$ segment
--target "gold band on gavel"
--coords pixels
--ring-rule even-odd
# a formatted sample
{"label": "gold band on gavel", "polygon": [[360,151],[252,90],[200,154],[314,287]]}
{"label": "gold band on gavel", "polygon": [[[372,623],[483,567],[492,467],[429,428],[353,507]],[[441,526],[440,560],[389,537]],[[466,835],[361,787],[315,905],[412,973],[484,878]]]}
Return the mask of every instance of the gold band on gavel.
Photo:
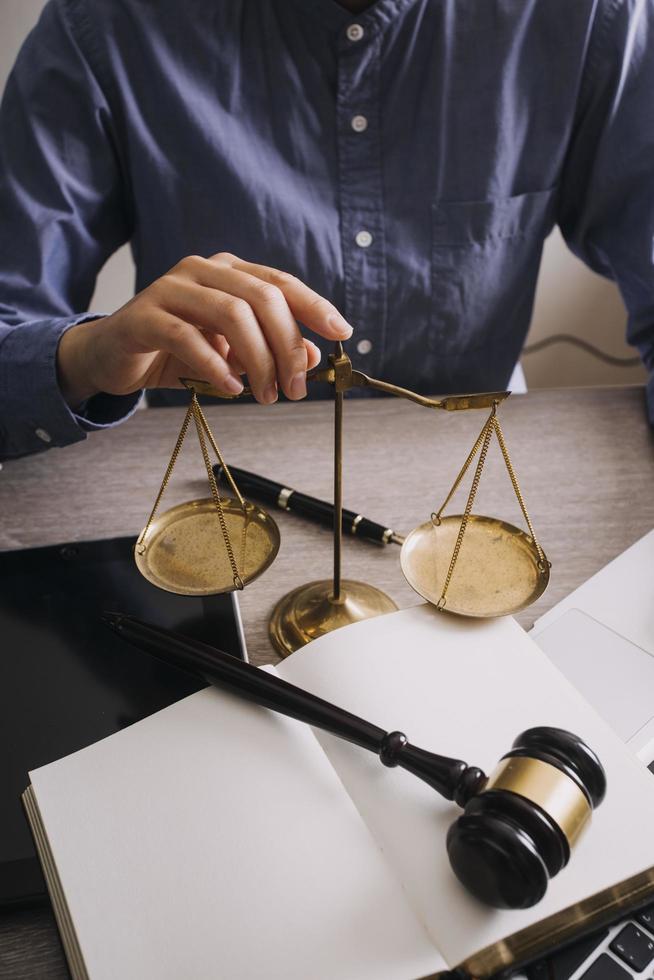
{"label": "gold band on gavel", "polygon": [[503,790],[512,792],[534,803],[547,813],[558,826],[572,847],[591,818],[592,809],[585,795],[571,778],[554,766],[535,758],[515,756],[501,760],[491,774],[483,791]]}

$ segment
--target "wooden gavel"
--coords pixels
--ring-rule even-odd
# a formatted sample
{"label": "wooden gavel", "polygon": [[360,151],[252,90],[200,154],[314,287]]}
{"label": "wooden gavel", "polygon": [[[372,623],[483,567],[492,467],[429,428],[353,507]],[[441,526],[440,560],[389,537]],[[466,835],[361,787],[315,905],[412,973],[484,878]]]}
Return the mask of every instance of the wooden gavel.
{"label": "wooden gavel", "polygon": [[464,761],[441,756],[412,745],[401,731],[386,731],[302,689],[208,645],[117,613],[106,613],[102,619],[130,643],[168,663],[191,672],[250,701],[319,728],[377,754],[386,767],[403,767],[464,810],[448,831],[446,845],[453,872],[466,888],[480,900],[496,908],[526,908],[538,903],[545,893],[548,881],[567,864],[572,847],[607,791],[605,772],[595,753],[578,737],[560,728],[534,727],[520,734],[489,776]]}

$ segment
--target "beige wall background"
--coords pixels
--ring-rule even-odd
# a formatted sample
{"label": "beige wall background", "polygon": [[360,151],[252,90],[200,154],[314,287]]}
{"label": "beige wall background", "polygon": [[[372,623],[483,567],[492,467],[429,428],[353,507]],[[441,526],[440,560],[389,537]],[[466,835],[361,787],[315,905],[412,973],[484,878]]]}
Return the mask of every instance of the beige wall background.
{"label": "beige wall background", "polygon": [[[626,315],[618,290],[614,285],[591,272],[570,253],[557,229],[546,243],[528,345],[557,333],[568,333],[591,342],[609,354],[619,357],[630,357],[635,353],[624,341]],[[608,365],[585,353],[566,344],[552,346],[538,353],[524,355],[522,362],[528,384],[535,387],[643,382],[646,375],[642,365],[627,368]],[[0,89],[4,88],[5,81],[21,44],[38,17],[45,0],[0,0]],[[94,310],[111,312],[123,304],[133,293],[134,269],[128,248],[123,248],[110,259],[100,274],[92,306]]]}

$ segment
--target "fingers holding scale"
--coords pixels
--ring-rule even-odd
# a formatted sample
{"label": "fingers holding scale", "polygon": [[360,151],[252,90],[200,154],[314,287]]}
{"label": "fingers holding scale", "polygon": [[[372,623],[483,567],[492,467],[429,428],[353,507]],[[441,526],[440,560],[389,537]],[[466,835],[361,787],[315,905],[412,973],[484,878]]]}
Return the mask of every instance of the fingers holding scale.
{"label": "fingers holding scale", "polygon": [[[226,338],[220,334],[205,333],[207,339],[216,350],[228,363],[234,374],[241,375],[246,374],[246,370],[234,352],[230,348]],[[304,343],[307,351],[307,370],[312,370],[319,364],[322,356],[320,349],[317,345],[307,338],[303,338]]]}
{"label": "fingers holding scale", "polygon": [[[307,371],[311,371],[319,365],[322,357],[322,353],[319,347],[307,338],[303,338],[307,353]],[[233,373],[237,375],[244,375],[247,373],[245,368],[236,356],[234,352],[230,350],[226,343],[227,351],[225,358]],[[211,339],[211,335],[208,335],[208,339]]]}
{"label": "fingers holding scale", "polygon": [[306,395],[306,371],[314,368],[320,361],[320,352],[316,345],[301,336],[296,320],[328,340],[343,340],[352,335],[352,328],[331,303],[290,274],[262,265],[246,262],[224,252],[208,260],[224,275],[229,270],[228,276],[223,279],[223,288],[229,288],[250,303],[257,317],[275,358],[278,378],[285,394],[294,400]]}
{"label": "fingers holding scale", "polygon": [[250,274],[276,287],[283,293],[293,316],[319,335],[330,340],[346,340],[352,335],[352,327],[331,303],[313,290],[296,277],[288,273],[259,264],[247,262],[225,252],[213,257],[211,261],[230,263],[233,268]]}
{"label": "fingers holding scale", "polygon": [[[232,266],[218,265],[216,271],[216,279],[221,288],[237,296],[251,308],[259,328],[261,337],[273,359],[273,379],[278,382],[285,395],[291,399],[296,400],[306,395],[306,374],[308,367],[308,357],[306,345],[282,291],[272,284]],[[256,383],[253,374],[255,356],[253,338],[245,336],[237,329],[226,333],[230,346],[246,369],[256,391]]]}
{"label": "fingers holding scale", "polygon": [[[220,255],[209,261],[210,265],[202,271],[200,281],[205,285],[212,285],[246,301],[253,311],[265,340],[274,358],[276,378],[287,397],[296,400],[306,396],[306,371],[316,365],[318,355],[314,345],[309,346],[302,336],[284,290],[271,280],[277,278],[280,282],[290,280],[293,288],[309,294],[312,302],[327,310],[330,316],[338,315],[332,306],[312,292],[299,281],[273,270],[241,262],[233,257]],[[244,339],[237,333],[226,334],[235,354],[247,368],[251,363],[244,357],[241,349]],[[333,334],[332,325],[323,314],[322,322],[316,324],[323,335]],[[255,274],[263,271],[267,276]],[[314,314],[314,321],[320,318]]]}
{"label": "fingers holding scale", "polygon": [[165,298],[166,307],[178,317],[193,323],[208,335],[224,335],[229,348],[229,363],[234,369],[241,368],[247,373],[251,388],[257,400],[265,404],[277,400],[277,382],[288,397],[295,400],[306,396],[306,372],[319,362],[319,349],[302,337],[295,318],[299,317],[318,333],[330,339],[346,338],[352,331],[332,305],[295,278],[268,267],[243,262],[231,255],[221,254],[210,260],[194,256],[185,259],[167,278],[168,294]]}
{"label": "fingers holding scale", "polygon": [[[157,325],[156,344],[187,366],[193,375],[205,378],[218,389],[232,395],[239,394],[243,391],[243,383],[228,360],[209,341],[205,335],[193,326],[171,315]],[[167,386],[176,383],[177,378],[162,378],[147,378],[146,386]]]}
{"label": "fingers holding scale", "polygon": [[238,376],[246,373],[245,367],[241,363],[237,356],[230,348],[228,341],[224,335],[206,332],[205,337],[211,345],[229,365],[233,373]]}
{"label": "fingers holding scale", "polygon": [[275,359],[250,303],[235,291],[233,284],[206,259],[186,259],[183,269],[180,264],[180,274],[173,273],[167,277],[166,290],[163,300],[166,309],[177,317],[195,325],[203,335],[223,335],[232,354],[247,374],[253,393],[259,402],[269,404],[277,399]]}
{"label": "fingers holding scale", "polygon": [[320,362],[322,354],[319,347],[314,343],[306,338],[304,338],[304,342],[307,349],[308,370],[313,370]]}

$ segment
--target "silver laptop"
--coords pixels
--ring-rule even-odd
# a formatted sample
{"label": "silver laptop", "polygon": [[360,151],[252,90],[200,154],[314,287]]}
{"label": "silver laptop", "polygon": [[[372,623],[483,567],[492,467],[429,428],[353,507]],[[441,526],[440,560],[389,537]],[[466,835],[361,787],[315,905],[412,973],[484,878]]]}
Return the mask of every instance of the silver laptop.
{"label": "silver laptop", "polygon": [[654,530],[604,568],[537,621],[530,635],[583,695],[647,764],[654,760]]}
{"label": "silver laptop", "polygon": [[[530,635],[564,674],[654,773],[654,534],[653,530],[537,621]],[[654,904],[611,928],[602,931],[535,965],[528,973],[530,980],[648,980],[654,977],[654,909]],[[619,846],[619,828],[616,828],[616,846]]]}

